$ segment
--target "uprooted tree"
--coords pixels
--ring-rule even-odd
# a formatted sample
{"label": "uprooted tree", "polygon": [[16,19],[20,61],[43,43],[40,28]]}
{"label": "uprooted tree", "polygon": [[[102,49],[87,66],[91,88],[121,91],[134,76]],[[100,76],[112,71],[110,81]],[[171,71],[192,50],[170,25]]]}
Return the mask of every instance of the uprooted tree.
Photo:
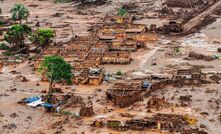
{"label": "uprooted tree", "polygon": [[7,41],[11,46],[11,47],[16,49],[19,48],[23,48],[25,45],[24,41],[26,36],[28,36],[31,32],[31,28],[29,26],[25,25],[15,25],[13,26],[8,30],[4,36],[5,41]]}
{"label": "uprooted tree", "polygon": [[20,4],[15,4],[13,8],[12,8],[10,12],[12,13],[12,19],[15,21],[19,20],[19,24],[21,25],[22,24],[22,20],[26,20],[26,24],[27,23],[27,19],[29,15],[30,15],[28,10],[24,5]]}
{"label": "uprooted tree", "polygon": [[55,36],[55,32],[51,29],[47,29],[39,28],[41,29],[37,29],[36,32],[31,35],[31,41],[36,44],[40,45],[41,47],[45,47],[47,45],[51,42],[53,37]]}
{"label": "uprooted tree", "polygon": [[49,92],[52,92],[52,85],[56,82],[60,82],[65,80],[68,84],[71,84],[73,82],[71,81],[72,75],[72,71],[71,73],[72,66],[63,59],[62,57],[58,56],[47,56],[49,57],[45,57],[42,63],[39,68],[39,70],[43,72],[43,73],[49,81]]}

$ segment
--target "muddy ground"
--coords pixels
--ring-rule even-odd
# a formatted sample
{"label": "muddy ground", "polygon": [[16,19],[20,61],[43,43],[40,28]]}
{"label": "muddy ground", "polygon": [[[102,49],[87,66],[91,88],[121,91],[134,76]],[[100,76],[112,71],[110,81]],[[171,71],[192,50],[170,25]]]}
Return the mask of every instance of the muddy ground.
{"label": "muddy ground", "polygon": [[[90,126],[93,121],[97,119],[113,119],[122,120],[131,119],[128,117],[121,117],[120,113],[128,113],[134,116],[134,118],[141,118],[148,117],[155,113],[175,113],[183,115],[187,114],[197,119],[197,126],[204,129],[210,134],[221,134],[221,110],[220,106],[221,100],[221,84],[214,84],[198,87],[181,87],[183,88],[167,87],[166,89],[155,92],[152,94],[160,97],[164,96],[169,101],[175,105],[169,108],[165,108],[158,110],[151,109],[152,113],[149,113],[146,107],[147,98],[127,108],[119,108],[115,107],[106,100],[106,91],[113,83],[104,83],[100,86],[77,85],[62,87],[64,94],[70,92],[83,97],[86,102],[92,102],[93,104],[95,115],[88,118],[80,118],[74,114],[78,114],[79,108],[72,107],[73,116],[67,115],[61,115],[46,113],[43,108],[33,108],[16,103],[23,98],[33,95],[38,95],[48,87],[48,83],[40,82],[41,75],[33,71],[32,62],[26,62],[16,65],[4,67],[0,76],[0,133],[5,134],[9,133],[20,134],[50,134],[55,133],[76,134],[102,133],[100,134],[119,133],[135,133],[143,134],[147,132],[143,131],[134,131],[130,130],[123,132],[116,131],[105,128],[95,128]],[[174,72],[177,68],[184,66],[203,65],[203,72],[221,72],[221,60],[208,61],[198,60],[186,60],[190,51],[207,55],[221,55],[220,53],[216,52],[217,48],[221,46],[221,36],[217,31],[221,31],[219,23],[215,23],[203,29],[201,33],[192,34],[185,37],[169,37],[159,36],[159,41],[152,43],[146,43],[147,49],[142,49],[132,54],[133,62],[129,65],[105,65],[106,72],[114,73],[120,70],[123,72],[133,71],[139,75],[158,74],[169,75]],[[24,1],[16,0],[6,0],[0,5],[3,9],[3,14],[10,15],[9,10],[14,4],[18,2],[27,6],[31,15],[28,20],[33,27],[39,20],[41,27],[50,27],[56,30],[56,37],[55,42],[64,42],[77,35],[89,35],[88,28],[92,25],[98,23],[105,14],[115,12],[118,7],[123,3],[129,2],[124,0],[117,0],[111,3],[108,3],[100,7],[91,7],[85,10],[80,10],[79,14],[79,10],[75,5],[75,3],[55,4],[51,1],[42,1],[30,0]],[[192,95],[191,100],[187,106],[180,106],[179,97],[184,95]],[[20,75],[25,76],[29,81],[23,82],[16,76]],[[181,52],[175,53],[172,46],[179,46]],[[161,132],[148,131],[149,134],[157,134]],[[145,23],[150,23],[153,21],[145,21]],[[12,71],[20,72],[18,74],[12,72]],[[154,61],[156,64],[152,65]]]}

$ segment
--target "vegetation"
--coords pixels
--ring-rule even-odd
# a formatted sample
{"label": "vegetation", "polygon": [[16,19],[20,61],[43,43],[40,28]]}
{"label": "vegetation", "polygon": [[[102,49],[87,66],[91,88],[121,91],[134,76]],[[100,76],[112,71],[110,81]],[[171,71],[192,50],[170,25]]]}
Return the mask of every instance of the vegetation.
{"label": "vegetation", "polygon": [[179,49],[178,47],[174,49],[176,53],[179,53],[180,51],[180,47]]}
{"label": "vegetation", "polygon": [[116,74],[118,76],[122,76],[122,72],[121,71],[117,71]]}
{"label": "vegetation", "polygon": [[10,12],[12,13],[12,19],[15,21],[19,20],[19,24],[21,25],[22,24],[22,20],[26,20],[27,23],[27,19],[29,15],[30,15],[28,10],[24,5],[20,4],[15,4],[13,8],[12,8]]}
{"label": "vegetation", "polygon": [[8,50],[9,48],[5,43],[1,43],[0,46],[0,50]]}
{"label": "vegetation", "polygon": [[11,53],[12,52],[6,51],[1,53],[5,56],[13,56],[13,54]]}
{"label": "vegetation", "polygon": [[55,35],[55,32],[51,29],[39,29],[35,32],[37,33],[32,34],[31,39],[32,42],[41,46],[44,47],[50,43],[52,39]]}
{"label": "vegetation", "polygon": [[62,57],[56,56],[48,56],[47,58],[46,56],[40,67],[40,71],[46,71],[44,72],[46,76],[50,82],[49,87],[49,92],[51,92],[52,86],[54,82],[59,82],[64,80],[69,84],[71,84],[72,73],[71,70],[72,68],[70,64],[66,63]]}
{"label": "vegetation", "polygon": [[117,14],[117,15],[121,16],[125,16],[128,12],[128,10],[123,8],[120,8]]}
{"label": "vegetation", "polygon": [[25,43],[24,45],[25,36],[31,33],[31,28],[26,25],[15,25],[13,26],[8,30],[4,36],[5,41],[7,41],[10,45],[11,43],[11,46],[16,48],[20,48],[24,47]]}

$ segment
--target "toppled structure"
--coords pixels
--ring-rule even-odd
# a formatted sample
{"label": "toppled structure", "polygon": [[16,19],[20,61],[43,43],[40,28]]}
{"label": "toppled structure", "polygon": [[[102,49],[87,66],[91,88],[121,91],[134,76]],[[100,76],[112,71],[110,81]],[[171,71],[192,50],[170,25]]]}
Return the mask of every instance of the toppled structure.
{"label": "toppled structure", "polygon": [[143,99],[142,88],[142,83],[138,82],[137,83],[133,82],[135,83],[115,83],[111,88],[107,90],[106,95],[107,93],[107,98],[112,101],[115,106],[124,107],[125,107],[129,106],[138,101],[141,101]]}

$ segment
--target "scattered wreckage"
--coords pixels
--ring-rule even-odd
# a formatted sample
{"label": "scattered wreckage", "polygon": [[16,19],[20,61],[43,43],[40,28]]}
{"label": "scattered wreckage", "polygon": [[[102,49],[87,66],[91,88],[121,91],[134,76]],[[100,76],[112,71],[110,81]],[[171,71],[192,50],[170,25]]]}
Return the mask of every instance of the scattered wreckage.
{"label": "scattered wreckage", "polygon": [[160,130],[161,132],[180,133],[185,134],[189,134],[189,132],[199,134],[206,134],[208,133],[202,130],[196,129],[190,125],[194,125],[197,121],[197,120],[188,116],[184,116],[173,114],[156,114],[151,117],[147,117],[144,119],[132,119],[124,121],[114,120],[108,120],[106,123],[102,121],[96,120],[92,123],[92,126],[97,127],[105,127],[105,126],[109,128],[121,131],[124,131],[129,129],[131,130],[135,130],[142,131],[146,129],[153,130]]}

